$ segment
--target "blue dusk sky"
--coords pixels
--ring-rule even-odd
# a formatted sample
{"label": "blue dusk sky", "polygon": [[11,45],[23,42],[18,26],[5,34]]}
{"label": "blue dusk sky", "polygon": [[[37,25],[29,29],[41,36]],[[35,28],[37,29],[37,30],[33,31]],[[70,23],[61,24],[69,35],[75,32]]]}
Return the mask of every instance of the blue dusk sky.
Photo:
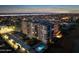
{"label": "blue dusk sky", "polygon": [[30,12],[53,12],[51,11],[56,12],[54,11],[58,12],[57,11],[70,12],[75,11],[79,11],[79,5],[0,5],[0,13],[5,13],[18,12],[19,13],[20,12],[24,13],[25,11],[25,13]]}

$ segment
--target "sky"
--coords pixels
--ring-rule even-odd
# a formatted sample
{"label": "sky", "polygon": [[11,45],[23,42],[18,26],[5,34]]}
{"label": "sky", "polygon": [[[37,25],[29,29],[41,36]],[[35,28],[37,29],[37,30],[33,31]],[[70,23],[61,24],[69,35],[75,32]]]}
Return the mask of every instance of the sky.
{"label": "sky", "polygon": [[0,13],[28,13],[33,12],[31,13],[40,12],[51,12],[49,13],[53,12],[51,13],[56,12],[54,13],[58,12],[62,12],[60,13],[65,12],[73,12],[73,11],[77,13],[78,11],[79,13],[79,5],[0,5]]}
{"label": "sky", "polygon": [[79,9],[79,5],[0,5],[0,8],[64,8],[67,9],[65,8],[72,9]]}

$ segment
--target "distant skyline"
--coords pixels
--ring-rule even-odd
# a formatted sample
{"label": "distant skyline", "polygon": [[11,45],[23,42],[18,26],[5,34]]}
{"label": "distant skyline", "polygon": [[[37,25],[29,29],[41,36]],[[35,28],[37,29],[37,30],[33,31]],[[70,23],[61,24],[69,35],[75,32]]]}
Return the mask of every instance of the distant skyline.
{"label": "distant skyline", "polygon": [[26,12],[30,13],[34,13],[37,12],[35,13],[39,12],[39,13],[43,12],[47,13],[45,12],[50,13],[55,13],[59,12],[60,13],[65,13],[63,12],[68,13],[70,12],[71,14],[72,12],[75,13],[79,13],[79,5],[0,5],[0,13],[28,13]]}

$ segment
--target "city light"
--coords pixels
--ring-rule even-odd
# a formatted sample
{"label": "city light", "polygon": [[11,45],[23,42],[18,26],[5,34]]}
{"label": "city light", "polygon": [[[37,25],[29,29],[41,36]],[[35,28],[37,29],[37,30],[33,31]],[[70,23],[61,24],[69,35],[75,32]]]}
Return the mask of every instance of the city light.
{"label": "city light", "polygon": [[8,33],[14,31],[15,31],[15,26],[2,26],[0,30],[0,34]]}
{"label": "city light", "polygon": [[[20,16],[14,17],[12,19],[12,16],[8,17],[7,16],[5,17],[6,16],[2,17],[5,19],[3,20],[8,19],[9,18],[8,22],[7,20],[6,21],[0,21],[1,25],[0,23],[0,31],[1,39],[5,41],[11,48],[17,52],[30,52],[28,53],[33,52],[45,52],[47,48],[48,49],[49,49],[53,47],[54,48],[58,48],[63,46],[61,44],[63,43],[61,39],[65,40],[64,39],[65,35],[66,36],[65,34],[70,34],[65,32],[68,32],[66,31],[72,32],[69,30],[73,30],[69,28],[71,28],[71,25],[75,24],[70,19],[70,18],[74,19],[72,17],[66,16],[61,15],[63,16],[54,16],[48,15],[50,16],[46,15],[42,16],[41,15],[39,16],[35,16],[37,15],[33,16],[28,15],[30,16],[26,16],[26,19],[24,16],[24,18]],[[71,21],[66,21],[69,20]],[[75,19],[74,21],[76,22]],[[66,29],[68,30],[63,30]],[[72,27],[74,27],[73,25]],[[6,22],[7,21],[7,24]],[[43,44],[40,44],[41,43]]]}
{"label": "city light", "polygon": [[2,36],[5,40],[12,48],[17,49],[19,47],[15,44],[16,42],[14,44],[14,40],[13,39],[9,39],[9,36],[7,35],[2,35]]}
{"label": "city light", "polygon": [[57,35],[56,38],[62,38],[62,37],[61,33],[60,35]]}
{"label": "city light", "polygon": [[53,39],[49,39],[49,43],[54,44],[56,42],[52,41],[52,40]]}
{"label": "city light", "polygon": [[41,45],[37,47],[36,50],[37,51],[39,52],[43,50],[45,47],[44,45]]}
{"label": "city light", "polygon": [[6,39],[10,38],[6,35],[3,35],[4,40],[5,39]]}
{"label": "city light", "polygon": [[27,50],[24,48],[19,49],[22,51],[20,52],[25,52]]}
{"label": "city light", "polygon": [[17,45],[13,43],[13,40],[9,40],[8,42],[11,46],[12,48],[17,49],[19,47]]}
{"label": "city light", "polygon": [[64,17],[61,19],[69,19],[69,17]]}

